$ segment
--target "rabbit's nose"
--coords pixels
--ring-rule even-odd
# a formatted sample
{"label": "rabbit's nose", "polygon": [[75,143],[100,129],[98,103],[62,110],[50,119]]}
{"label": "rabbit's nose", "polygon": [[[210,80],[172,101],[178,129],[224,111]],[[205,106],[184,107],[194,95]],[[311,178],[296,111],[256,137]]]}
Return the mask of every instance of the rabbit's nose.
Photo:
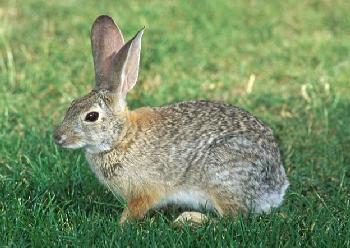
{"label": "rabbit's nose", "polygon": [[58,132],[56,131],[53,136],[56,143],[57,144],[62,144],[66,138],[66,135],[62,135]]}
{"label": "rabbit's nose", "polygon": [[53,136],[56,143],[59,144],[61,143],[61,135],[57,133],[53,133],[55,134]]}

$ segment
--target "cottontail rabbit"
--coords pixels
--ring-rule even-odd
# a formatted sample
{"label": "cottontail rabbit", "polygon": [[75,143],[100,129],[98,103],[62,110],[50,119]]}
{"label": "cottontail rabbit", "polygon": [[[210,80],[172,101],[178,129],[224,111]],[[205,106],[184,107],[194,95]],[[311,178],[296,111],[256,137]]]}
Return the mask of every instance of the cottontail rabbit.
{"label": "cottontail rabbit", "polygon": [[271,130],[255,117],[240,108],[228,104],[205,101],[189,101],[156,108],[145,107],[130,111],[126,104],[126,96],[136,83],[138,75],[143,30],[139,31],[131,40],[124,44],[122,33],[111,18],[107,16],[99,16],[93,24],[91,34],[92,51],[95,70],[96,88],[87,95],[72,102],[61,125],[56,130],[54,136],[56,143],[67,148],[84,148],[87,159],[92,169],[102,183],[125,198],[127,204],[120,221],[142,218],[149,209],[164,206],[170,203],[195,209],[204,208],[215,211],[221,215],[234,215],[240,212],[265,212],[280,205],[289,184],[281,160],[279,150]]}

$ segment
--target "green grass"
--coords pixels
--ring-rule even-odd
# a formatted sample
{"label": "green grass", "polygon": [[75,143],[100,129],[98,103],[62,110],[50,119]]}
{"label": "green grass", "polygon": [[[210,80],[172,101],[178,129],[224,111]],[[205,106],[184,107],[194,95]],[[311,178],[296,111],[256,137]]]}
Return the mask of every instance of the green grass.
{"label": "green grass", "polygon": [[[0,246],[42,247],[63,246],[102,247],[193,246],[296,247],[350,247],[350,87],[350,2],[329,0],[317,1],[166,1],[160,0],[138,1],[45,1],[24,0],[0,2]],[[101,186],[87,166],[82,151],[61,150],[52,141],[53,126],[58,124],[73,99],[86,93],[93,87],[93,71],[89,37],[90,25],[99,14],[109,14],[117,20],[128,39],[142,26],[146,25],[139,82],[127,99],[131,108],[147,105],[155,106],[177,101],[202,98],[229,102],[249,110],[272,127],[279,141],[287,173],[291,183],[283,205],[269,214],[214,220],[198,228],[175,228],[170,224],[176,213],[157,212],[142,221],[120,227],[118,223],[123,203]],[[247,93],[248,80],[254,74],[256,78],[251,93]]]}

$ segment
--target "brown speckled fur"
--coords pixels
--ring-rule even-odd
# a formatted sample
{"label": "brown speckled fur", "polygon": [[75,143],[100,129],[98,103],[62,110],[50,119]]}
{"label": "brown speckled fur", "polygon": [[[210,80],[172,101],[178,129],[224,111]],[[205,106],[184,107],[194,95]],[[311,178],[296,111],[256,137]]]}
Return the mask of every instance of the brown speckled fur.
{"label": "brown speckled fur", "polygon": [[[149,209],[155,207],[170,196],[185,194],[187,190],[195,195],[206,195],[213,209],[222,215],[234,215],[238,212],[254,211],[259,212],[267,211],[272,207],[278,206],[282,200],[284,192],[289,184],[282,163],[278,147],[270,128],[248,112],[229,104],[206,101],[193,101],[178,103],[162,107],[150,108],[146,107],[130,111],[123,105],[113,91],[98,87],[88,95],[72,103],[61,125],[55,132],[55,139],[63,146],[74,148],[86,148],[86,157],[92,169],[103,184],[126,199],[128,206],[122,215],[121,222],[130,219],[143,217]],[[94,123],[84,123],[84,115],[96,108],[102,117]],[[275,200],[275,196],[282,197]]]}

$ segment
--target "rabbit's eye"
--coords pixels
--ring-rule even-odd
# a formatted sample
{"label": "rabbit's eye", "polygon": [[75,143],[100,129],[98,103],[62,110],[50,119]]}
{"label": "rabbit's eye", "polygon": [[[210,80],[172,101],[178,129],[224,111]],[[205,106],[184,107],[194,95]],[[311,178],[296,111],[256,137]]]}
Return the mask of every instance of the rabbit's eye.
{"label": "rabbit's eye", "polygon": [[85,121],[92,122],[96,121],[97,119],[98,121],[99,113],[97,112],[90,112],[86,115],[85,120]]}

